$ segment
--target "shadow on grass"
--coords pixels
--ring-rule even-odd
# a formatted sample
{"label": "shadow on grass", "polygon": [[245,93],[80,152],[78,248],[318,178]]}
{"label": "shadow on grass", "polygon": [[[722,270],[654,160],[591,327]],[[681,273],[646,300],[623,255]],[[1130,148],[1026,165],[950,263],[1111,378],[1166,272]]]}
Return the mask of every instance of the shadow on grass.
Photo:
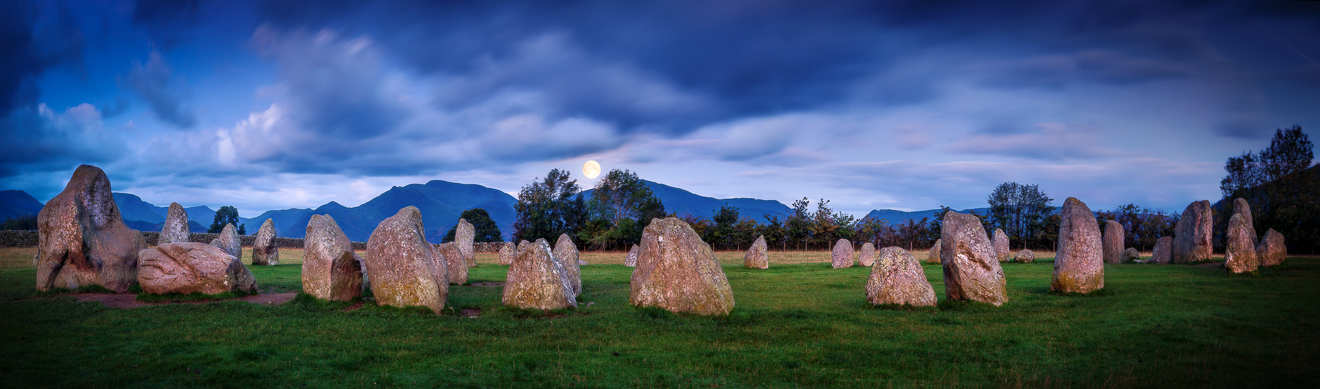
{"label": "shadow on grass", "polygon": [[[94,294],[115,294],[115,292],[99,285],[87,285],[74,289],[53,288],[49,290],[35,292],[34,297],[48,297],[69,294],[91,293]],[[133,287],[137,287],[137,285],[133,285]]]}
{"label": "shadow on grass", "polygon": [[258,294],[239,291],[233,291],[216,294],[205,294],[196,292],[191,294],[173,293],[158,294],[146,293],[139,293],[136,298],[137,301],[144,302],[185,302],[208,301],[215,301],[239,298]]}
{"label": "shadow on grass", "polygon": [[1046,293],[1054,296],[1080,298],[1099,297],[1107,297],[1117,295],[1111,286],[1087,293],[1071,292],[1059,292],[1050,290]]}
{"label": "shadow on grass", "polygon": [[288,304],[293,307],[309,312],[332,311],[342,310],[351,307],[356,304],[362,303],[361,298],[354,299],[349,301],[340,301],[322,300],[303,292],[299,292]]}

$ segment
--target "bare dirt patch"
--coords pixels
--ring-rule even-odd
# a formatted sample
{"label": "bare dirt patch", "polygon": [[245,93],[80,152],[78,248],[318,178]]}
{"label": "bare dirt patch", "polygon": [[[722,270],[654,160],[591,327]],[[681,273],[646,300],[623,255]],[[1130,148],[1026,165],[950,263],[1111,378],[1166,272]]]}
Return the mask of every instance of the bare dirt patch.
{"label": "bare dirt patch", "polygon": [[[87,294],[75,294],[77,301],[82,302],[90,301],[99,302],[107,307],[123,309],[128,309],[148,306],[174,304],[201,304],[212,303],[217,301],[191,301],[169,302],[144,302],[136,300],[136,294]],[[287,293],[267,294],[248,296],[227,300],[218,300],[222,301],[229,301],[233,300],[244,301],[262,305],[271,306],[283,304],[289,302],[297,295],[293,292]]]}

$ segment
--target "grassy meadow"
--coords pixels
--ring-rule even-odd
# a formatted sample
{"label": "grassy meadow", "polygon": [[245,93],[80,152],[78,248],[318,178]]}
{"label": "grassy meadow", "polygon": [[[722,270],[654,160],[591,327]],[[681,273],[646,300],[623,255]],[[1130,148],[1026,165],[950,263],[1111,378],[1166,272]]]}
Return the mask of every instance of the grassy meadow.
{"label": "grassy meadow", "polygon": [[[742,269],[740,252],[718,252],[738,305],[729,317],[696,317],[628,306],[630,268],[621,265],[624,253],[583,253],[583,293],[577,310],[543,312],[502,308],[499,286],[451,286],[446,313],[347,303],[327,303],[301,297],[283,305],[266,306],[240,301],[158,305],[129,309],[110,308],[95,302],[77,302],[73,295],[35,297],[32,248],[6,248],[0,250],[0,370],[7,387],[529,387],[824,387],[1319,387],[1320,334],[1320,258],[1291,257],[1285,265],[1250,276],[1226,277],[1221,267],[1127,264],[1106,266],[1106,289],[1088,296],[1050,294],[1051,257],[1031,264],[1004,264],[1010,301],[1002,307],[945,301],[939,265],[922,264],[942,303],[936,308],[910,310],[867,307],[863,290],[870,268],[830,269],[827,252],[772,252],[770,270]],[[278,267],[250,267],[263,294],[300,291],[301,250],[284,250]],[[507,268],[496,264],[495,254],[480,254],[470,276],[473,283],[502,282]]]}

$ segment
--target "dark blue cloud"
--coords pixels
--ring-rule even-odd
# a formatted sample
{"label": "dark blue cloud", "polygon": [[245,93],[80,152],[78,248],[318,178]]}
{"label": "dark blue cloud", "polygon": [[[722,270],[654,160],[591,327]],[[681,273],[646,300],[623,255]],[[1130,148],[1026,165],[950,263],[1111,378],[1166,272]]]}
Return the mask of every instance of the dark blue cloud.
{"label": "dark blue cloud", "polygon": [[173,73],[172,68],[160,52],[152,51],[146,63],[134,62],[128,74],[124,77],[123,82],[125,86],[134,92],[145,101],[159,119],[179,128],[192,128],[196,123],[196,114],[186,105],[187,91],[181,86],[181,82]]}
{"label": "dark blue cloud", "polygon": [[132,13],[132,22],[146,29],[154,44],[166,49],[174,47],[183,40],[188,28],[200,21],[199,0],[139,0],[134,6]]}
{"label": "dark blue cloud", "polygon": [[35,83],[37,77],[49,69],[63,65],[81,65],[83,40],[81,34],[71,21],[69,9],[61,4],[36,4],[18,1],[0,2],[0,54],[0,89],[0,116],[7,115],[17,109],[29,107],[36,101],[40,92]]}

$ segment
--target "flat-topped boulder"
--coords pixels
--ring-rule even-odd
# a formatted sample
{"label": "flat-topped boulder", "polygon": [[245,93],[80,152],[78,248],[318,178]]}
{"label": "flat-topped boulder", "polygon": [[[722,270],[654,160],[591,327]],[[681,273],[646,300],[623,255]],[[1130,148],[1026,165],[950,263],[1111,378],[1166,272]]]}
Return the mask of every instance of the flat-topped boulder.
{"label": "flat-topped boulder", "polygon": [[572,287],[574,299],[581,294],[582,289],[580,273],[580,264],[579,253],[572,239],[566,234],[561,234],[558,239],[554,248],[554,259],[561,262]]}
{"label": "flat-topped boulder", "polygon": [[179,242],[160,245],[154,248],[141,250],[138,256],[140,263],[138,274],[138,281],[144,293],[157,294],[175,293],[184,294],[198,293],[211,295],[232,292],[248,294],[256,293],[257,287],[254,277],[241,261],[219,248],[205,244],[189,242]]}
{"label": "flat-topped boulder", "polygon": [[[744,267],[758,269],[768,269],[768,260],[767,245],[763,235],[758,237],[745,254],[744,261]],[[634,246],[634,251],[630,252],[630,256],[635,256],[636,246]]]}
{"label": "flat-topped boulder", "polygon": [[639,246],[634,244],[625,258],[625,266],[630,267],[635,267],[637,263],[638,254],[639,250]]}
{"label": "flat-topped boulder", "polygon": [[879,251],[878,258],[872,266],[871,274],[865,286],[867,301],[873,305],[886,305],[935,306],[937,301],[933,288],[927,280],[922,267],[909,252],[901,248],[895,247],[886,247]]}
{"label": "flat-topped boulder", "polygon": [[[462,260],[462,256],[461,249],[456,242],[447,242],[435,246],[436,252],[446,259],[447,271],[447,276],[449,284],[463,285],[468,283],[469,268],[466,262]],[[455,260],[448,260],[453,257]]]}
{"label": "flat-topped boulder", "polygon": [[1201,200],[1189,204],[1185,209],[1175,227],[1175,232],[1172,247],[1172,263],[1179,264],[1191,263],[1209,260],[1212,254],[1212,228],[1213,216],[1210,203],[1206,200]]}
{"label": "flat-topped boulder", "polygon": [[1035,258],[1034,252],[1028,249],[1022,249],[1013,257],[1013,261],[1019,263],[1030,263],[1034,262]]}
{"label": "flat-topped boulder", "polygon": [[1236,274],[1256,272],[1260,264],[1256,256],[1256,250],[1252,243],[1251,235],[1253,233],[1242,214],[1234,213],[1230,218],[1226,232],[1225,252],[1224,256],[1225,260],[1224,266],[1227,272]]}
{"label": "flat-topped boulder", "polygon": [[161,230],[158,240],[158,244],[185,242],[190,242],[190,233],[188,217],[186,211],[181,205],[176,202],[172,202],[168,209],[166,218]]}
{"label": "flat-topped boulder", "polygon": [[517,254],[518,246],[512,242],[504,242],[501,246],[499,253],[499,265],[511,265]]}
{"label": "flat-topped boulder", "polygon": [[840,239],[835,244],[831,252],[832,267],[836,269],[852,267],[855,263],[853,246],[849,240],[845,239]]}
{"label": "flat-topped boulder", "polygon": [[1275,266],[1283,263],[1287,256],[1287,251],[1284,236],[1271,228],[1265,234],[1256,248],[1258,258],[1262,266]]}
{"label": "flat-topped boulder", "polygon": [[1141,256],[1139,251],[1135,248],[1129,247],[1124,250],[1123,261],[1134,260],[1139,260]]}
{"label": "flat-topped boulder", "polygon": [[1123,225],[1113,220],[1106,220],[1102,238],[1102,254],[1104,263],[1116,264],[1121,263],[1125,260],[1124,253],[1124,245],[1125,233]]}
{"label": "flat-topped boulder", "polygon": [[1004,262],[1009,261],[1011,257],[1010,242],[1006,234],[1002,229],[996,228],[994,232],[993,231],[992,241],[995,252],[996,260],[999,262]]}
{"label": "flat-topped boulder", "polygon": [[512,264],[508,269],[503,291],[502,303],[507,306],[528,309],[551,309],[576,308],[577,304],[568,274],[561,261],[556,260],[549,244],[542,238],[533,243],[524,241],[519,244],[519,250]]}
{"label": "flat-topped boulder", "polygon": [[372,233],[367,241],[366,269],[370,279],[370,287],[377,304],[397,307],[420,306],[429,308],[438,315],[447,301],[448,287],[448,263],[425,239],[425,231],[420,212],[415,206],[408,206],[381,222]]}
{"label": "flat-topped boulder", "polygon": [[304,256],[301,275],[303,291],[308,294],[319,299],[335,301],[349,301],[360,297],[363,287],[363,275],[361,271],[362,258],[355,253],[349,239],[331,216],[327,214],[312,216],[306,228],[304,243]]}
{"label": "flat-topped boulder", "polygon": [[1061,219],[1058,248],[1056,252],[1051,290],[1056,292],[1073,293],[1087,293],[1104,288],[1104,254],[1101,235],[1095,216],[1086,204],[1070,196],[1064,203],[1060,213]]}
{"label": "flat-topped boulder", "polygon": [[642,307],[656,307],[675,312],[708,315],[727,315],[736,305],[727,279],[711,249],[687,223],[675,217],[661,219],[653,219],[644,230],[639,249],[638,262],[631,278],[630,305]]}
{"label": "flat-topped boulder", "polygon": [[858,265],[869,267],[875,263],[876,254],[876,250],[874,246],[871,242],[865,242],[859,251],[858,258]]}
{"label": "flat-topped boulder", "polygon": [[276,236],[276,232],[273,223],[273,219],[268,218],[259,229],[254,242],[252,252],[252,263],[255,265],[278,265],[279,261],[279,251],[275,240]]}
{"label": "flat-topped boulder", "polygon": [[476,267],[474,242],[475,232],[475,227],[463,218],[460,218],[455,228],[455,237],[454,241],[457,245],[463,262],[469,267]]}
{"label": "flat-topped boulder", "polygon": [[941,245],[941,240],[938,238],[928,252],[928,256],[926,262],[933,264],[938,264],[942,263],[940,251]]}
{"label": "flat-topped boulder", "polygon": [[1150,258],[1146,263],[1163,264],[1167,264],[1171,262],[1172,252],[1173,237],[1165,236],[1157,239]]}
{"label": "flat-topped boulder", "polygon": [[237,258],[241,261],[242,255],[242,247],[240,237],[237,233],[232,223],[228,223],[222,230],[217,237],[210,242],[210,245],[220,248],[231,255]]}
{"label": "flat-topped boulder", "polygon": [[38,214],[38,252],[34,261],[36,266],[36,290],[47,291],[54,288],[75,290],[83,286],[97,285],[119,293],[127,292],[138,279],[139,252],[148,247],[140,232],[129,228],[123,223],[122,216],[112,196],[110,181],[101,169],[88,165],[81,165],[76,169],[64,190],[45,204]]}
{"label": "flat-topped boulder", "polygon": [[1007,302],[1006,279],[996,257],[994,249],[979,219],[975,216],[954,211],[947,211],[942,220],[940,253],[947,298],[953,300],[968,300],[988,303],[998,306]]}

